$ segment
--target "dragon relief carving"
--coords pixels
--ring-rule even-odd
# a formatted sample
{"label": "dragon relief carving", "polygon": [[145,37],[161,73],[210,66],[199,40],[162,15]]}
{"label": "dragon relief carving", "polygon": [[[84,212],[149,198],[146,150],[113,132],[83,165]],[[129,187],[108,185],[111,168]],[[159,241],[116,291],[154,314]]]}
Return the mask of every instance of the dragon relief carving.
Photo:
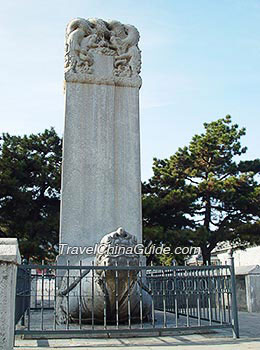
{"label": "dragon relief carving", "polygon": [[89,19],[75,18],[68,24],[66,32],[65,59],[65,72],[92,74],[94,59],[93,54],[94,52],[105,55],[114,56],[114,68],[113,72],[115,77],[124,78],[131,78],[138,77],[141,69],[141,52],[138,46],[140,36],[138,31],[133,25],[126,25],[114,20],[107,22],[101,19]]}

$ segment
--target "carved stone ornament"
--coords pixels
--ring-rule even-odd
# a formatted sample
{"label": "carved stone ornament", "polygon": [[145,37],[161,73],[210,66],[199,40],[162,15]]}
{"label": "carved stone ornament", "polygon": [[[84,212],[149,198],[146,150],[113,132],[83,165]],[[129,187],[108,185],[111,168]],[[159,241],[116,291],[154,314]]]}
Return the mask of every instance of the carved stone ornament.
{"label": "carved stone ornament", "polygon": [[[139,256],[137,253],[131,254],[126,254],[128,248],[134,248],[137,244],[137,240],[135,236],[127,232],[122,228],[118,228],[117,230],[104,236],[99,243],[101,252],[96,254],[95,265],[101,268],[94,271],[94,276],[90,270],[84,270],[81,275],[79,270],[73,271],[73,275],[65,274],[58,292],[56,308],[56,323],[59,324],[65,323],[69,320],[75,323],[79,323],[79,317],[82,323],[92,323],[92,316],[95,323],[100,323],[104,322],[104,297],[106,301],[106,322],[113,325],[116,321],[116,304],[118,301],[118,318],[120,323],[127,322],[129,315],[129,301],[131,310],[131,318],[132,322],[140,320],[140,314],[142,314],[143,320],[151,320],[152,300],[150,292],[144,282],[139,275],[137,270],[120,270],[120,266],[139,266]],[[112,247],[126,248],[126,252],[122,254],[120,250],[116,253],[111,252]],[[119,266],[116,274],[115,270],[106,270],[102,269],[103,266]],[[142,313],[140,313],[140,295],[142,295]],[[81,265],[83,266],[89,263],[83,260]],[[116,295],[116,290],[118,293],[118,298]]]}
{"label": "carved stone ornament", "polygon": [[139,38],[139,32],[133,25],[125,25],[116,20],[106,21],[94,18],[92,19],[75,18],[69,23],[66,30],[65,55],[65,80],[68,82],[75,82],[126,86],[141,87],[141,79],[139,75],[141,68],[141,52],[138,46]]}

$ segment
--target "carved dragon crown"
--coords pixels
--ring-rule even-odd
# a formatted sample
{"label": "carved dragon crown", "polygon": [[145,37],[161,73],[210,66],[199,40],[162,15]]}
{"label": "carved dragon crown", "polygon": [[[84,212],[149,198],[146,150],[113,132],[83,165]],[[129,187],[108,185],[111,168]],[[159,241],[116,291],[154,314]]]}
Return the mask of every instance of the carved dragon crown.
{"label": "carved dragon crown", "polygon": [[141,87],[141,79],[139,75],[141,68],[141,52],[138,46],[140,36],[138,31],[133,25],[125,25],[116,20],[106,21],[95,18],[86,19],[80,18],[76,18],[69,22],[66,30],[65,49],[65,77],[66,81],[92,82],[97,80],[95,69],[95,59],[96,55],[101,55],[113,57],[113,68],[111,76],[106,78],[114,81],[112,82],[119,85],[121,81],[125,85]]}

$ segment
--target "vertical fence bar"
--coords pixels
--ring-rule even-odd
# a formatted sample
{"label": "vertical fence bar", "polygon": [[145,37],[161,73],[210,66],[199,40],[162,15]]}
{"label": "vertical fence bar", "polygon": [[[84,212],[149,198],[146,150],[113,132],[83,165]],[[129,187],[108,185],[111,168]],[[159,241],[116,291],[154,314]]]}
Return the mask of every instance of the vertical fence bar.
{"label": "vertical fence bar", "polygon": [[221,270],[217,269],[218,281],[218,287],[217,291],[218,297],[219,315],[219,318],[220,324],[223,324],[223,315],[222,300],[221,296],[222,292],[221,279],[220,271]]}
{"label": "vertical fence bar", "polygon": [[211,294],[211,272],[210,270],[206,271],[208,272],[208,301],[209,317],[209,324],[212,325],[212,311]]}
{"label": "vertical fence bar", "polygon": [[185,296],[186,308],[186,324],[188,328],[190,326],[189,313],[189,289],[188,284],[189,276],[187,271],[185,274],[184,272],[185,282],[184,281],[185,288],[184,286],[185,290],[184,294]]}
{"label": "vertical fence bar", "polygon": [[[106,289],[107,291],[106,286],[106,280],[107,276],[105,268],[104,271],[104,282],[103,287],[104,303],[104,329],[107,329],[107,302],[106,298],[107,300]],[[106,262],[104,262],[104,266],[106,266]]]}
{"label": "vertical fence bar", "polygon": [[179,316],[178,309],[178,285],[177,281],[178,283],[177,277],[178,273],[176,269],[174,273],[175,283],[175,298],[174,302],[175,314],[175,325],[177,329],[178,325],[178,314]]}
{"label": "vertical fence bar", "polygon": [[201,308],[201,312],[202,318],[206,318],[205,313],[205,297],[204,280],[204,269],[202,269],[200,275],[200,283],[201,289],[200,287],[201,291],[200,290],[201,298],[201,304],[200,302]]}
{"label": "vertical fence bar", "polygon": [[27,329],[30,330],[31,314],[31,298],[32,288],[31,290],[32,286],[31,281],[32,280],[31,273],[31,269],[27,269],[29,270],[26,270],[28,274],[29,284],[29,291],[30,297],[29,306],[27,310],[27,323],[28,321]]}
{"label": "vertical fence bar", "polygon": [[56,314],[56,310],[57,294],[57,269],[54,269],[54,318],[53,329],[55,330],[57,329]]}
{"label": "vertical fence bar", "polygon": [[49,289],[48,290],[48,306],[50,309],[51,305],[51,301],[50,303],[51,299],[51,276],[49,272],[48,273],[48,283],[49,281],[48,285]]}
{"label": "vertical fence bar", "polygon": [[231,290],[232,294],[231,294],[232,314],[232,319],[233,333],[233,337],[235,338],[239,338],[239,331],[238,312],[237,307],[236,288],[235,274],[234,263],[234,259],[232,250],[230,250],[229,255],[230,263],[231,283]]}
{"label": "vertical fence bar", "polygon": [[165,274],[165,270],[162,270],[163,284],[162,282],[163,294],[163,327],[165,328],[167,327],[166,312],[166,287]]}
{"label": "vertical fence bar", "polygon": [[[69,303],[70,305],[69,300],[69,285],[70,271],[71,270],[67,269],[67,288],[68,292],[67,297],[67,311],[66,326],[67,331],[69,328]],[[69,260],[68,262],[67,260],[67,266],[71,265],[70,264]]]}
{"label": "vertical fence bar", "polygon": [[81,259],[79,263],[80,267],[79,274],[80,279],[79,286],[79,301],[78,299],[79,307],[79,329],[83,328],[82,327],[82,261]]}
{"label": "vertical fence bar", "polygon": [[222,289],[222,298],[223,314],[223,320],[225,324],[226,322],[226,309],[225,302],[226,286],[226,282],[224,273],[224,269],[222,268],[221,268],[222,284],[223,288]]}
{"label": "vertical fence bar", "polygon": [[127,268],[128,266],[127,275],[127,306],[128,322],[128,328],[131,329],[131,308],[130,291],[130,275],[129,264],[129,260],[127,260]]}
{"label": "vertical fence bar", "polygon": [[34,307],[37,308],[37,298],[38,284],[38,277],[37,272],[36,270],[35,276],[36,282],[35,287],[36,285],[35,290],[35,303]]}
{"label": "vertical fence bar", "polygon": [[[116,315],[116,327],[118,330],[119,326],[119,289],[118,272],[118,268],[115,271],[115,299]],[[118,265],[117,261],[116,260],[115,266],[118,267]]]}
{"label": "vertical fence bar", "polygon": [[140,281],[140,328],[143,328],[143,292],[142,288],[143,280],[142,267],[142,263],[141,261],[139,265]]}
{"label": "vertical fence bar", "polygon": [[[205,282],[205,305],[206,317],[209,321],[209,309],[208,292],[209,292],[208,285],[208,271],[210,270],[206,269],[204,271],[205,280],[204,278]],[[208,261],[206,266],[210,266],[209,265]]]}
{"label": "vertical fence bar", "polygon": [[217,279],[216,270],[215,268],[213,273],[214,283],[214,293],[213,291],[214,299],[214,309],[215,321],[219,320],[218,319],[217,314]]}
{"label": "vertical fence bar", "polygon": [[152,305],[152,325],[154,329],[155,327],[155,312],[154,295],[154,290],[156,283],[155,285],[154,273],[153,266],[151,266],[151,289]]}
{"label": "vertical fence bar", "polygon": [[189,298],[190,296],[190,301],[189,306],[190,304],[189,310],[190,308],[190,314],[192,317],[196,317],[195,299],[194,288],[195,274],[194,276],[195,271],[193,270],[191,270],[190,273],[190,285],[189,290],[190,288],[190,293]]}
{"label": "vertical fence bar", "polygon": [[198,322],[198,326],[201,326],[201,313],[200,296],[200,286],[199,271],[197,271],[196,276],[196,284],[197,300],[197,310]]}
{"label": "vertical fence bar", "polygon": [[231,309],[230,302],[231,285],[231,276],[230,269],[226,266],[227,289],[227,300],[228,316],[228,323],[229,323],[233,322],[231,320],[231,312],[230,307]]}
{"label": "vertical fence bar", "polygon": [[44,320],[43,322],[44,316],[44,268],[42,268],[41,271],[42,274],[41,279],[41,330],[43,330],[43,324]]}
{"label": "vertical fence bar", "polygon": [[91,317],[92,329],[94,329],[94,300],[95,292],[95,288],[94,283],[95,285],[95,278],[94,280],[95,274],[94,265],[94,261],[92,261],[92,266],[91,283],[91,294],[92,308]]}

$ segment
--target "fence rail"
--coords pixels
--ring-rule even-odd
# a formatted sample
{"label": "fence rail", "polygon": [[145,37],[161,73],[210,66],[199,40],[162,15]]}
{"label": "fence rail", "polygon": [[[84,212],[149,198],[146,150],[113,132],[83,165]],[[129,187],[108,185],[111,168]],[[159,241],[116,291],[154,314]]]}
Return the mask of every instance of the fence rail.
{"label": "fence rail", "polygon": [[[234,270],[233,265],[215,266],[174,266],[170,267],[154,266],[84,266],[80,264],[75,266],[23,265],[19,267],[19,273],[29,277],[29,289],[26,293],[27,306],[25,316],[25,325],[18,324],[16,328],[16,334],[30,334],[34,335],[51,334],[69,334],[73,336],[79,334],[139,333],[156,331],[158,332],[189,329],[232,328],[234,336],[239,336],[236,302]],[[17,297],[21,291],[17,289]]]}

